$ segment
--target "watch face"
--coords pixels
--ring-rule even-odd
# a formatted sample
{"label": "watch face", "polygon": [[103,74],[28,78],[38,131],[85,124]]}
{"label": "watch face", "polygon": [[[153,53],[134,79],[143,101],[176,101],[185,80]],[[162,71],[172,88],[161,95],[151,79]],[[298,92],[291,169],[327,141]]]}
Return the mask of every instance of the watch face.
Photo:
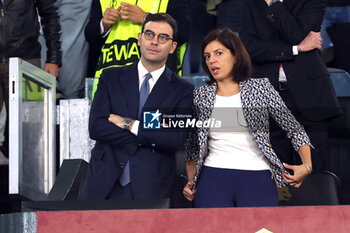
{"label": "watch face", "polygon": [[125,118],[124,121],[124,125],[125,129],[129,129],[128,128],[132,122],[132,119],[128,118]]}

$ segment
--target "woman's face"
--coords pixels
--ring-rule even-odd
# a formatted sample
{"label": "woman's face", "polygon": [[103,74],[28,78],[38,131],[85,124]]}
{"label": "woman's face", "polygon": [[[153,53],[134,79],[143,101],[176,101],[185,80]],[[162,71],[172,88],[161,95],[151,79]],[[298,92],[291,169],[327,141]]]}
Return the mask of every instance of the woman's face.
{"label": "woman's face", "polygon": [[214,40],[207,45],[204,50],[204,54],[203,55],[207,66],[211,74],[217,82],[218,81],[222,81],[228,79],[233,79],[232,71],[236,62],[235,56],[231,53],[231,51],[218,41]]}

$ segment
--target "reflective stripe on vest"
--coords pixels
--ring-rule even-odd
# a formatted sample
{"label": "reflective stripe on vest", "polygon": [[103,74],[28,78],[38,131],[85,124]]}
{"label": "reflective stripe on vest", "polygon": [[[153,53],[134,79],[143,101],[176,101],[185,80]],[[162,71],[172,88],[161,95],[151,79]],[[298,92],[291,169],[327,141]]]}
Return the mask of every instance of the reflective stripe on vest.
{"label": "reflective stripe on vest", "polygon": [[[119,67],[132,64],[140,59],[140,52],[137,43],[138,33],[140,33],[142,28],[141,24],[131,22],[130,20],[124,20],[120,19],[117,23],[112,26],[104,45],[103,45],[96,70],[95,77],[99,77],[105,68],[114,67]],[[154,1],[146,0],[100,0],[101,7],[103,15],[107,8],[118,8],[121,2],[126,2],[140,7],[144,12],[151,13],[164,13],[166,12],[169,0],[152,0]],[[92,94],[93,96],[97,88],[98,79],[95,79]]]}
{"label": "reflective stripe on vest", "polygon": [[185,43],[181,45],[181,46],[177,48],[177,56],[178,60],[177,63],[177,72],[178,76],[182,76],[183,72],[183,65],[185,54],[187,50],[188,42],[185,42]]}

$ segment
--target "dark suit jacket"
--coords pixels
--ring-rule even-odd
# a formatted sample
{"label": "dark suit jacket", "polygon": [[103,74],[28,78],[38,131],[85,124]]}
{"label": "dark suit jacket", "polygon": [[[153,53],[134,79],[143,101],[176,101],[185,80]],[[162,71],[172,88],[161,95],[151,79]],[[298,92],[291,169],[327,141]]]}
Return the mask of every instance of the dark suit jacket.
{"label": "dark suit jacket", "polygon": [[[151,130],[142,128],[143,123],[141,118],[137,136],[126,130],[120,128],[107,120],[111,113],[138,120],[139,85],[137,63],[133,65],[124,67],[107,69],[103,71],[91,108],[89,123],[89,132],[92,139],[96,140],[96,144],[92,151],[87,178],[83,188],[82,199],[104,199],[120,176],[128,159],[130,164],[130,173],[132,190],[135,198],[169,198],[175,177],[176,166],[175,159],[175,152],[182,148],[188,135],[187,131],[158,129]],[[144,109],[159,109],[162,114],[173,114],[178,113],[191,114],[193,85],[178,77],[167,68],[166,68],[153,88],[145,104]]]}
{"label": "dark suit jacket", "polygon": [[307,119],[315,121],[326,119],[340,114],[339,104],[336,98],[331,82],[329,78],[329,74],[321,58],[319,50],[314,50],[307,52],[300,52],[299,55],[294,56],[292,50],[292,45],[297,45],[307,36],[310,31],[319,31],[322,22],[327,0],[284,0],[283,3],[278,2],[268,7],[264,0],[245,0],[242,16],[242,23],[240,36],[250,55],[253,65],[253,77],[261,78],[268,77],[275,88],[278,90],[279,65],[282,63],[288,82],[288,87],[298,109]]}

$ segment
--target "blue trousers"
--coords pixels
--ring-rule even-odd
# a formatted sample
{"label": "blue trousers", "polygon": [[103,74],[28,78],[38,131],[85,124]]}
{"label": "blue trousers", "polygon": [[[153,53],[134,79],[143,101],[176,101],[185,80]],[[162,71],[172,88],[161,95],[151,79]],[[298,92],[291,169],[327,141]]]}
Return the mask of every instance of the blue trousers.
{"label": "blue trousers", "polygon": [[203,166],[200,178],[197,187],[194,200],[194,207],[199,208],[234,207],[243,207],[278,206],[278,196],[275,183],[271,178],[271,172],[268,170],[256,171],[216,168]]}
{"label": "blue trousers", "polygon": [[322,46],[322,50],[323,50],[329,47],[333,46],[333,44],[326,30],[328,27],[332,26],[333,23],[349,23],[350,21],[350,6],[329,6],[331,7],[327,7],[321,27],[321,36],[323,40]]}

